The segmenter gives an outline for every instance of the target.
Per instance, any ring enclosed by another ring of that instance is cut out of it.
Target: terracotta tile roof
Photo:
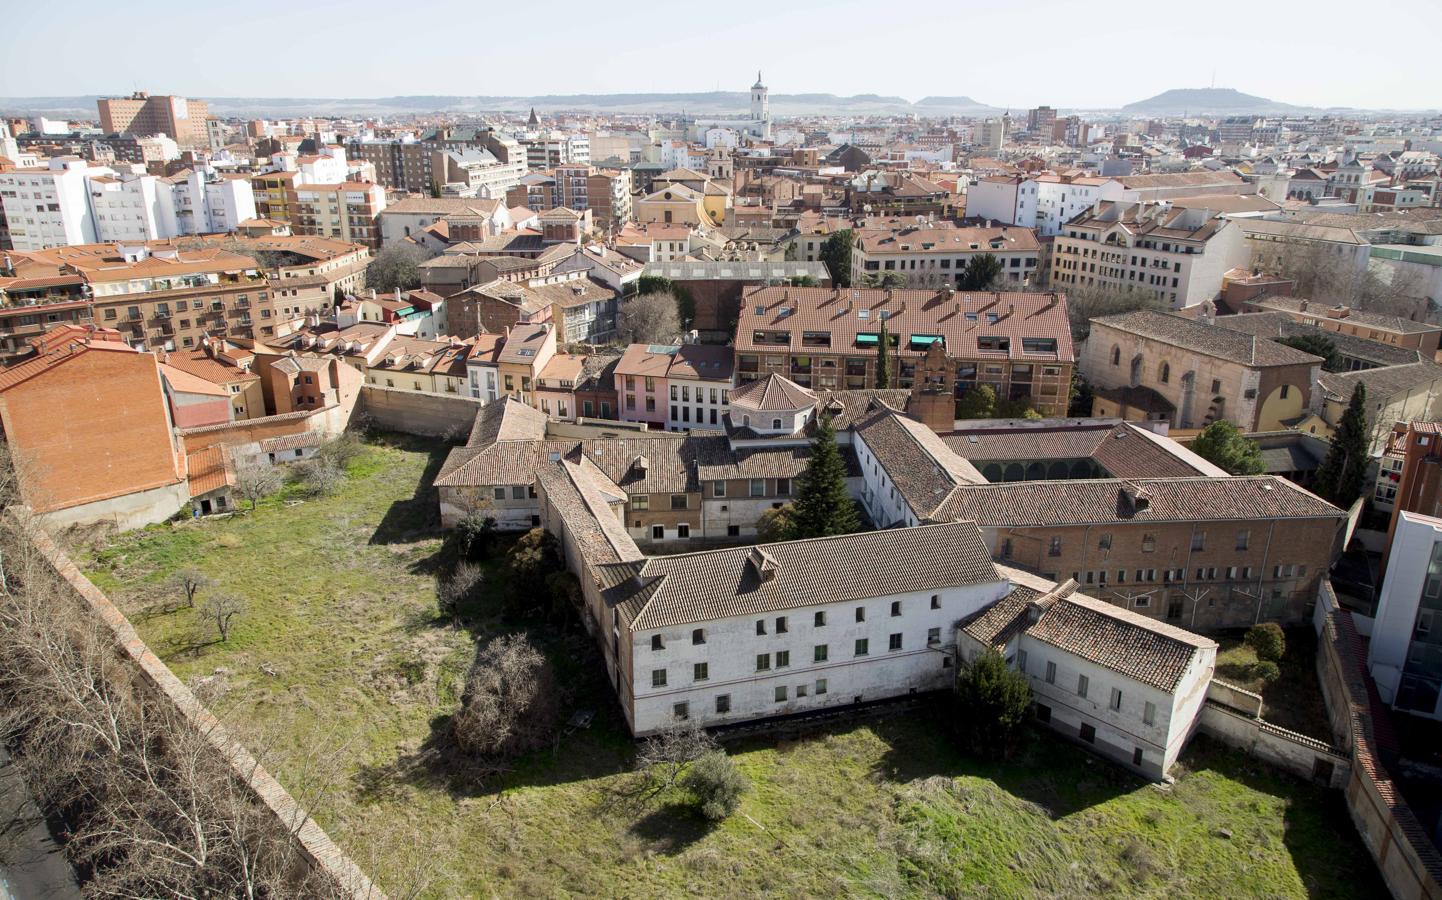
[[[809,348],[802,346],[802,331],[829,333],[830,348],[816,348],[819,353],[874,354],[874,347],[857,347],[858,333],[877,334],[884,314],[888,333],[899,336],[898,356],[920,357],[925,349],[911,349],[911,336],[941,336],[951,358],[1070,362],[1075,359],[1064,294],[1021,293],[967,293],[950,291],[763,287],[745,292],[737,328],[737,351],[746,353],[787,352],[804,356]],[[790,346],[755,342],[755,331],[790,333]],[[981,350],[978,342],[981,337],[1004,339],[1007,349]]]
[[[1321,365],[1321,358],[1274,341],[1166,313],[1149,310],[1141,310],[1117,315],[1098,317],[1092,320],[1093,327],[1100,325],[1169,344],[1192,352],[1254,367],[1301,365]]]
[[[733,373],[734,355],[730,347],[698,344],[687,344],[681,346],[676,354],[671,357],[671,363],[667,373],[667,378],[731,382]]]
[[[729,402],[733,410],[737,408],[761,411],[793,411],[813,407],[817,402],[817,394],[780,375],[772,373],[763,378],[741,384],[730,391]]]
[[[229,397],[229,390],[223,386],[162,362],[159,367],[162,374],[172,390],[181,393],[225,397]]]
[[[1200,652],[1217,648],[1216,642],[1072,590],[1074,582],[1058,590],[1058,585],[1019,570],[998,566],[998,571],[1016,584],[1009,596],[963,623],[965,633],[986,645],[1000,647],[1022,634],[1164,692],[1174,692]]]
[[[1013,428],[972,428],[942,436],[941,440],[958,455],[979,466],[985,462],[1028,461],[1060,461],[1083,458],[1092,459],[1114,477],[1178,477],[1225,474],[1175,443],[1124,422],[1108,423],[1104,419],[1038,423],[1034,426],[1021,424]]]
[[[674,345],[643,344],[631,344],[626,349],[615,369],[616,374],[625,376],[662,378],[666,376],[674,355],[680,348]]]
[[[730,617],[760,614],[801,607],[1002,581],[977,528],[969,522],[942,525],[880,531],[646,559],[640,564],[623,564],[618,579],[603,595],[608,603],[617,607],[633,632]]]
[[[974,520],[986,526],[1034,527],[1121,522],[1173,522],[1291,518],[1343,518],[1345,513],[1287,480],[1269,475],[1242,477],[1147,478],[1020,482],[970,486],[956,490],[931,516],[934,520]],[[1140,493],[1146,504],[1140,506],[1132,499]]]
[[[86,343],[78,343],[60,347],[50,352],[32,357],[14,366],[0,371],[0,393],[27,380],[61,365],[84,352],[93,351],[104,351],[130,353],[137,353],[134,349],[123,343],[104,341],[93,341]]]
[[[261,451],[266,453],[281,452],[304,448],[317,447],[324,443],[324,437],[319,433],[307,431],[261,440],[260,445]]]
[[[203,348],[191,351],[171,352],[165,358],[166,365],[219,385],[226,385],[260,380],[258,375],[209,356]]]
[[[916,516],[921,519],[930,517],[960,485],[981,485],[987,482],[972,464],[952,451],[930,428],[893,410],[882,408],[856,426],[855,432],[871,450]],[[893,523],[877,523],[883,527]]]
[[[535,359],[551,330],[549,322],[529,325],[517,325],[511,329],[499,354],[499,362],[504,363],[513,363],[530,365]]]
[[[1330,306],[1301,298],[1276,296],[1250,301],[1258,307],[1314,317],[1318,320],[1344,322],[1383,331],[1405,334],[1429,333],[1442,330],[1442,326],[1403,318],[1396,316],[1379,314],[1340,305]]]
[[[872,256],[901,255],[914,255],[923,253],[950,254],[969,252],[1009,251],[1036,251],[1040,248],[1035,233],[1030,228],[1014,227],[969,227],[965,228],[951,227],[919,228],[913,226],[901,229],[864,229],[855,234],[862,250]]]
[[[583,458],[579,463],[568,460],[540,467],[538,479],[550,504],[564,520],[568,535],[578,543],[588,564],[592,567],[639,561],[645,558],[612,510],[609,503],[626,498],[594,464]]]
[[[1442,378],[1442,367],[1429,361],[1418,362],[1357,371],[1333,373],[1323,372],[1318,379],[1318,383],[1330,400],[1348,401],[1357,383],[1365,385],[1369,403],[1381,403],[1398,394],[1433,383]]]
[[[189,491],[192,496],[199,496],[234,484],[234,472],[226,449],[220,444],[187,454],[187,468],[189,480]]]

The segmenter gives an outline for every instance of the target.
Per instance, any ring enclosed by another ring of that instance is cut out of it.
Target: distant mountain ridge
[[[1231,88],[1197,88],[1193,89],[1172,89],[1146,99],[1127,104],[1121,108],[1121,112],[1142,115],[1231,115],[1317,112],[1315,108],[1302,107],[1244,93]]]
[[[539,111],[584,110],[618,113],[686,114],[701,117],[744,117],[750,114],[749,92],[715,91],[687,93],[640,93],[509,96],[412,95],[377,98],[206,98],[213,114],[222,116],[379,115],[443,112],[448,113],[524,112],[533,107]],[[902,97],[871,94],[842,96],[826,93],[772,94],[769,98],[773,116],[791,116],[839,114],[872,115],[984,115],[1002,112],[968,97],[928,97],[914,104]],[[89,118],[96,117],[96,96],[0,98],[0,110],[17,113]]]

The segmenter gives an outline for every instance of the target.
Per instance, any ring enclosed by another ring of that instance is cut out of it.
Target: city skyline
[[[1049,0],[1016,8],[937,13],[925,23],[878,21],[860,3],[802,4],[771,11],[763,29],[751,20],[714,21],[681,9],[635,61],[620,66],[604,48],[637,47],[646,43],[630,22],[593,16],[584,28],[548,30],[544,65],[486,68],[487,43],[503,44],[535,23],[530,8],[478,8],[433,1],[409,9],[412,22],[444,24],[444,36],[473,33],[451,67],[428,51],[424,61],[407,61],[390,39],[393,8],[368,0],[346,5],[344,17],[328,6],[298,8],[270,0],[248,7],[239,34],[264,34],[283,66],[248,66],[243,80],[218,61],[237,55],[237,25],[232,7],[188,10],[183,29],[155,31],[138,23],[165,21],[173,12],[151,0],[127,6],[125,21],[94,28],[73,28],[74,18],[35,8],[18,9],[11,17],[11,40],[0,62],[0,84],[9,97],[119,95],[136,89],[204,98],[251,97],[373,98],[412,95],[529,96],[552,94],[683,93],[744,90],[759,65],[775,94],[897,95],[913,102],[925,96],[964,96],[997,107],[1117,108],[1171,89],[1217,85],[1297,106],[1424,110],[1442,105],[1421,58],[1329,31],[1308,40],[1323,58],[1346,58],[1346,67],[1278,66],[1278,36],[1270,29],[1241,30],[1233,20],[1174,14],[1149,15],[1145,20],[1076,21],[1070,8]],[[1368,10],[1370,20],[1404,22],[1420,34],[1442,27],[1442,11],[1384,0]],[[329,46],[372,51],[394,64],[338,67],[335,53],[306,53],[303,45],[323,29]],[[1329,0],[1308,11],[1313,20],[1330,21],[1356,14],[1352,6]],[[567,0],[546,7],[548,20],[586,17],[589,8]],[[128,53],[149,34],[164,34],[174,53]],[[936,34],[948,35],[928,52],[896,52]],[[74,8],[77,17],[100,5],[87,1]],[[57,46],[66,65],[55,69]]]

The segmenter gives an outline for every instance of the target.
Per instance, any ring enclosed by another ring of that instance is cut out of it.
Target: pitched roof
[[[941,436],[941,440],[958,455],[974,463],[1016,461],[1063,461],[1083,458],[1092,459],[1113,477],[1182,477],[1200,475],[1222,475],[1226,473],[1172,441],[1157,436],[1128,422],[1100,420],[1044,420],[1036,423],[1018,423],[1012,427],[976,427]]]
[[[1370,402],[1380,403],[1397,394],[1442,380],[1442,367],[1429,361],[1418,362],[1363,370],[1335,373],[1323,372],[1317,382],[1330,399],[1344,401],[1349,399],[1356,384],[1364,384]]]
[[[812,605],[1002,581],[977,528],[973,523],[948,524],[889,530],[651,558],[613,574],[621,576],[603,594],[608,603],[616,606],[632,630],[646,630],[729,617],[760,614]]]
[[[918,518],[927,518],[950,497],[959,486],[986,484],[985,479],[970,462],[959,456],[928,427],[894,410],[882,406],[856,426],[855,432],[872,451],[908,505]]]
[[[817,394],[778,374],[772,373],[762,378],[744,383],[731,390],[729,394],[729,404],[734,409],[738,408],[761,411],[793,411],[813,407],[817,402]]]
[[[1254,367],[1321,364],[1321,358],[1277,342],[1175,315],[1149,310],[1137,311],[1092,319],[1093,327],[1100,325],[1169,344],[1192,352]]]
[[[191,496],[199,496],[234,484],[234,474],[228,453],[223,445],[216,445],[187,454],[188,485]]]
[[[230,396],[227,388],[221,385],[193,374],[185,370],[162,363],[158,367],[171,389],[179,393],[226,397]]]

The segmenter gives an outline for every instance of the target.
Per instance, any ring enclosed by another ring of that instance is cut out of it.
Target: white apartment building
[[[517,138],[517,143],[525,150],[526,164],[530,169],[551,169],[561,166],[589,166],[592,156],[589,136],[583,135],[567,135],[557,132],[546,134],[524,134]]]
[[[1060,233],[1066,222],[1102,200],[1123,200],[1127,188],[1116,178],[1096,176],[1065,176],[1046,174],[1037,176],[995,176],[982,179],[967,189],[966,217],[991,220],[995,222],[1035,229],[1038,236],[1054,236]]]
[[[1427,718],[1442,719],[1442,596],[1442,519],[1406,511],[1398,512],[1384,580],[1371,630],[1367,664],[1383,701],[1402,711]]]
[[[965,213],[968,219],[979,219],[1025,227],[1034,227],[1039,199],[1040,187],[1034,178],[1027,176],[991,176],[978,179],[967,188]]]
[[[90,206],[89,181],[91,177],[114,177],[112,168],[93,166],[77,157],[58,157],[47,160],[43,166],[14,169],[0,174],[0,202],[3,206],[13,248],[22,251],[33,251],[68,245],[94,243],[99,239]]]
[[[855,704],[949,687],[953,677],[954,623],[996,603],[1012,591],[1010,583],[997,572],[974,523],[958,523],[873,532],[664,557],[617,564],[606,572],[614,586],[603,593],[608,610],[598,612],[617,653],[607,655],[632,732],[640,737],[687,719],[709,726]]]
[[[734,383],[733,371],[734,357],[731,348],[711,345],[683,344],[672,357],[666,374],[669,396],[666,428],[673,431],[698,430],[723,430],[729,409],[729,395]]]
[[[507,163],[486,148],[469,147],[461,150],[437,150],[432,153],[431,169],[444,197],[495,199],[503,200],[508,189],[518,184],[526,173],[526,165],[517,152]]]
[[[955,634],[959,658],[969,663],[990,648],[1000,653],[1009,665],[1029,677],[1036,720],[1102,755],[1151,779],[1163,779],[1195,728],[1215,668],[1216,642],[1080,593],[1074,580],[1061,585],[1020,570],[997,566],[1015,588],[998,603],[963,622]]]
[[[1050,286],[1060,291],[1091,287],[1132,288],[1151,291],[1175,309],[1197,305],[1220,294],[1223,275],[1232,268],[1249,264],[1251,252],[1239,224],[1205,208],[1176,208],[1167,203],[1129,203],[1102,201],[1067,222],[1065,230],[1054,238]]]

